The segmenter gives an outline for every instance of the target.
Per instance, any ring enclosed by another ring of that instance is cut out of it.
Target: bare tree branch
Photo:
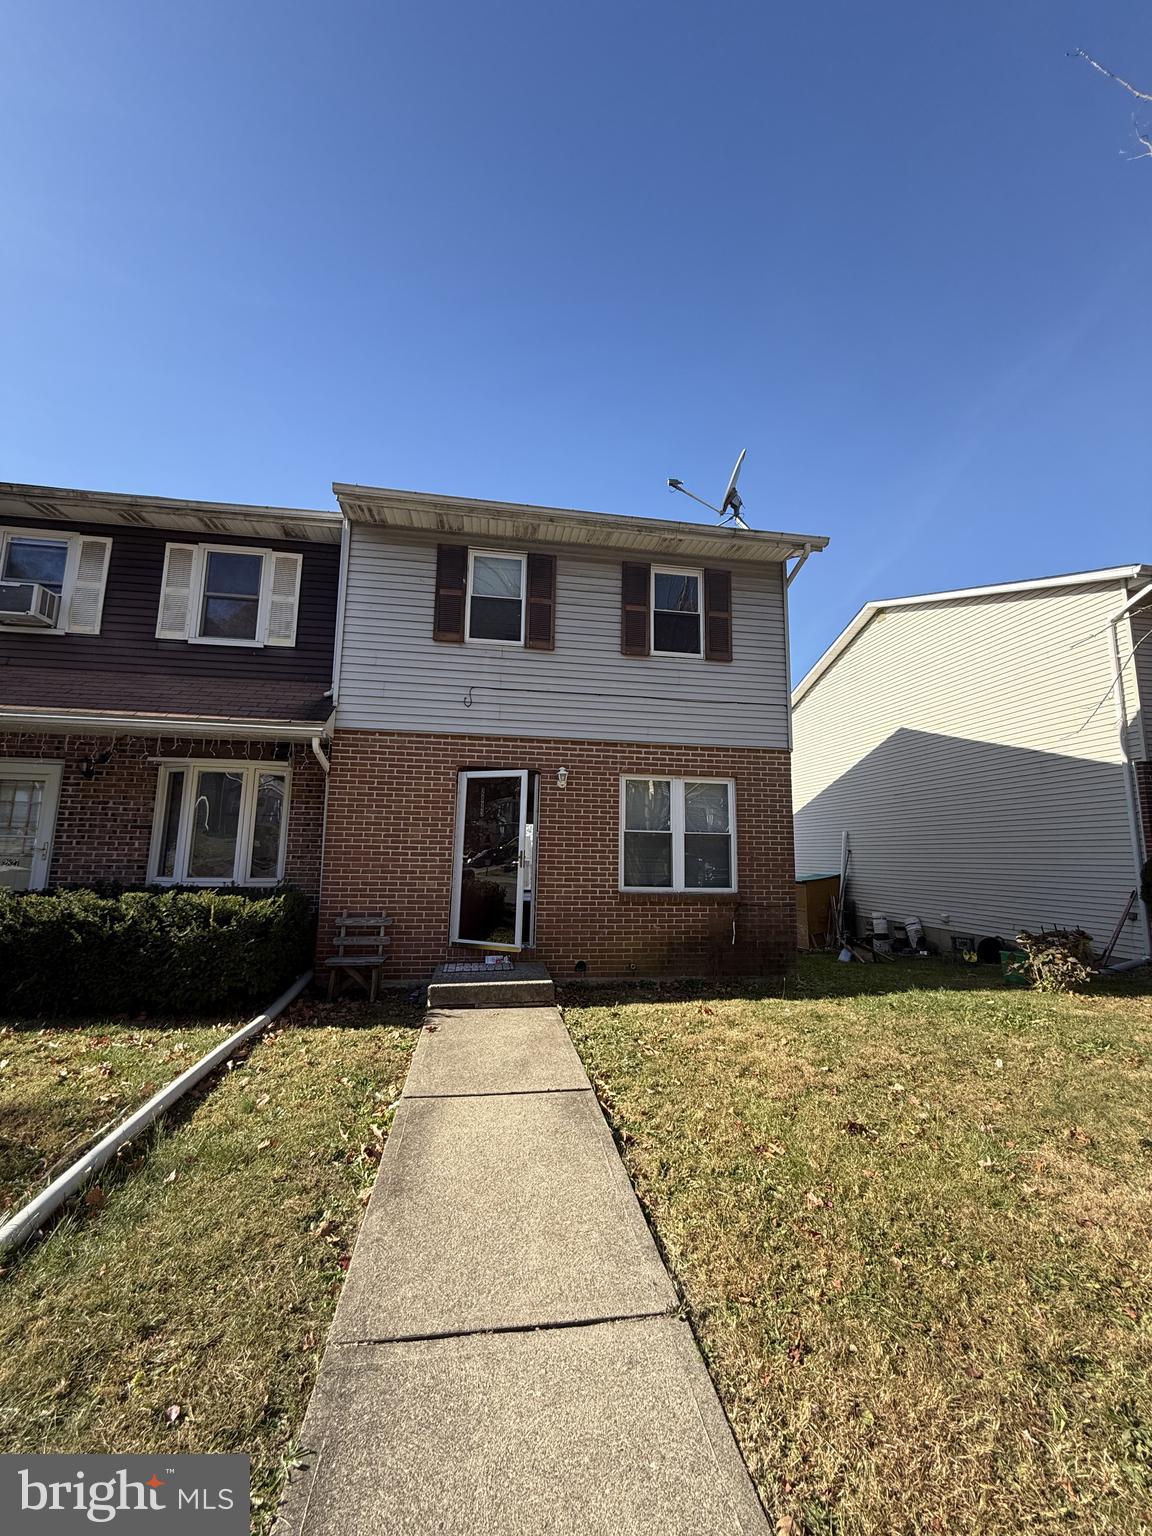
[[[1148,103],[1152,103],[1152,92],[1147,92],[1142,90],[1112,71],[1081,49],[1077,48],[1071,52],[1069,56],[1081,59],[1089,64],[1093,68],[1122,87],[1138,100]]]

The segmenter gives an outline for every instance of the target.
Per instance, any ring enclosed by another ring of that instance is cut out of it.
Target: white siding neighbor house
[[[847,896],[865,933],[875,912],[894,922],[918,917],[930,941],[947,951],[960,939],[1011,938],[1021,929],[1078,925],[1106,946],[1140,878],[1152,832],[1152,566],[1136,565],[1051,578],[868,603],[793,691],[793,785],[797,871],[800,879],[839,870],[843,833],[852,847]],[[1147,909],[1139,902],[1123,924],[1114,958],[1140,960],[1150,953]]]

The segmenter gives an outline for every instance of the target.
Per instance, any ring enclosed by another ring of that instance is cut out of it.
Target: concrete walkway
[[[302,1469],[292,1477],[276,1536],[514,1536],[763,1536],[769,1528],[678,1303],[593,1093],[556,1008],[431,1010],[417,1048],[346,1280],[300,1438]]]

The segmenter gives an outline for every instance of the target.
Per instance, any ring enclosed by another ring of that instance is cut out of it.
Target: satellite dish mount
[[[721,525],[749,531],[747,523],[742,518],[742,500],[737,490],[737,484],[747,449],[743,449],[740,453],[731,475],[720,506],[709,503],[686,488],[679,479],[669,478],[667,482],[669,487],[690,497],[718,515]]]

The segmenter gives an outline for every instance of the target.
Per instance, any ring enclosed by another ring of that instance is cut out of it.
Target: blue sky
[[[214,0],[179,6],[146,0],[7,0],[0,182],[7,234],[0,247],[0,478],[211,499],[328,506],[332,479],[665,517],[692,515],[665,478],[718,495],[738,448],[749,448],[742,489],[753,526],[827,533],[834,541],[793,587],[793,660],[799,674],[867,598],[1149,558],[1152,162],[1134,161],[1129,99],[1065,53],[1078,44],[1145,82],[1152,80],[1152,14],[1146,5],[1037,0],[805,5],[582,0],[580,4]]]

